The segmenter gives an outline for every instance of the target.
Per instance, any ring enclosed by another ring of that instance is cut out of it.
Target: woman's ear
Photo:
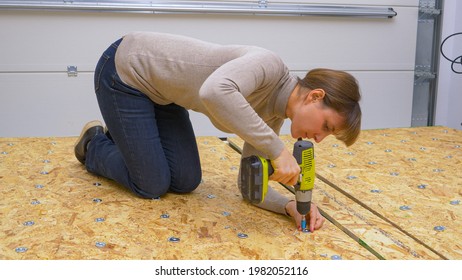
[[[309,92],[306,97],[305,102],[311,103],[312,102],[317,102],[322,101],[325,95],[325,91],[322,89],[314,89]]]

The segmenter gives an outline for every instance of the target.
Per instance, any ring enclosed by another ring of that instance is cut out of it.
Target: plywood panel
[[[358,203],[321,180],[317,179],[315,185],[313,196],[313,201],[321,210],[323,215],[342,230],[348,234],[354,239],[363,244],[370,251],[378,257],[382,259],[441,259],[441,256],[402,232],[391,223],[384,220]],[[232,137],[227,140],[233,145],[239,148],[243,146],[243,140],[237,137]],[[294,142],[289,136],[280,136],[291,151]],[[316,164],[318,164],[319,155],[316,148]],[[279,185],[279,191],[281,191],[281,186]],[[277,187],[278,184],[272,184]]]
[[[406,128],[363,131],[357,143],[348,149],[334,138],[329,137],[319,144],[315,144],[316,154],[317,173],[338,188],[342,192],[406,234],[444,258],[453,259],[462,259],[461,227],[462,209],[460,203],[462,199],[462,181],[459,176],[462,169],[462,131],[443,127],[425,127],[421,128]]]
[[[317,171],[321,175],[383,217],[394,223],[404,231],[450,259],[462,259],[462,244],[458,240],[462,240],[462,209],[460,203],[462,199],[462,181],[459,176],[462,169],[462,131],[441,127],[423,127],[425,128],[393,129],[363,131],[358,143],[350,148],[343,147],[333,137],[316,146]],[[440,231],[434,229],[445,229]]]
[[[158,200],[147,200],[136,197],[113,182],[87,173],[84,168],[73,156],[73,144],[76,138],[0,138],[0,181],[1,189],[0,212],[0,259],[328,259],[336,255],[346,259],[375,259],[373,255],[334,226],[328,223],[323,230],[310,234],[295,232],[291,219],[251,206],[243,201],[236,186],[239,158],[238,154],[217,138],[198,138],[203,168],[203,181],[197,190],[187,195],[168,194]],[[169,237],[180,238],[178,243],[168,241]],[[248,238],[242,239],[238,237],[239,232],[247,234]]]

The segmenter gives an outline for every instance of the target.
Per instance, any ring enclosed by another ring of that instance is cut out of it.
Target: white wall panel
[[[0,49],[4,52],[0,56],[0,71],[64,71],[66,65],[77,64],[82,71],[92,71],[101,51],[111,42],[133,30],[144,30],[177,33],[225,44],[256,44],[279,53],[292,70],[302,70],[320,66],[353,70],[387,70],[391,69],[404,70],[413,70],[414,65],[417,22],[417,9],[409,7],[397,7],[398,17],[391,19],[371,19],[320,17],[286,17],[195,15],[161,15],[58,12],[0,12],[0,26],[11,26],[15,28],[2,28],[0,32],[1,38],[8,38],[0,41]]]
[[[397,1],[393,0],[374,1],[374,5],[393,6],[399,15],[392,19],[373,19],[318,17],[227,16],[209,15],[167,15],[77,12],[11,11],[0,11],[0,136],[24,136],[77,135],[85,121],[101,117],[93,91],[92,75],[95,65],[101,53],[112,42],[130,31],[141,30],[176,33],[224,44],[249,44],[261,46],[276,51],[294,72],[303,76],[307,69],[326,67],[349,71],[355,75],[361,84],[363,96],[363,128],[375,128],[409,126],[411,121],[412,93],[418,8],[418,0]],[[193,124],[198,135],[225,135],[213,128],[205,117],[192,112]],[[368,4],[363,0],[338,0],[334,1],[315,1],[322,4]],[[79,71],[77,77],[67,77],[67,65],[76,65]],[[288,133],[288,125],[284,125],[284,132]],[[301,3],[304,1],[279,1]]]
[[[81,73],[78,77],[68,78],[66,73],[0,73],[0,137],[11,136],[17,137],[38,136],[65,136],[78,135],[82,126],[88,121],[101,118],[95,95],[93,91],[93,73]]]

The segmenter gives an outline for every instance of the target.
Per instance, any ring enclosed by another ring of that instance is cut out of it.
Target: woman
[[[218,129],[240,136],[245,142],[242,156],[259,155],[270,159],[275,172],[269,179],[292,185],[296,183],[300,170],[296,160],[277,136],[285,118],[291,119],[291,133],[294,138],[311,138],[318,142],[328,135],[333,134],[348,145],[353,144],[359,135],[361,115],[359,104],[360,95],[356,80],[345,72],[323,69],[311,70],[303,80],[290,75],[288,68],[276,54],[256,46],[228,45],[219,45],[177,35],[145,32],[133,32],[114,43],[102,54],[95,71],[95,90],[99,106],[108,130],[104,132],[101,122],[95,120],[84,127],[75,147],[75,155],[86,167],[88,171],[114,180],[141,197],[148,198],[159,197],[167,192],[186,193],[193,191],[201,182],[201,167],[195,137],[188,115],[189,109],[205,114]],[[257,206],[291,216],[299,228],[301,217],[296,210],[295,202],[270,189],[264,202]],[[314,204],[308,218],[311,231],[320,228],[325,221]]]

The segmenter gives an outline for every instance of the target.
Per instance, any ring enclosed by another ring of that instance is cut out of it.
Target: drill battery
[[[249,201],[253,203],[259,203],[263,202],[267,192],[268,188],[269,177],[274,171],[272,167],[270,162],[265,158],[253,155],[242,159],[240,167],[240,181],[241,191],[244,198]]]

